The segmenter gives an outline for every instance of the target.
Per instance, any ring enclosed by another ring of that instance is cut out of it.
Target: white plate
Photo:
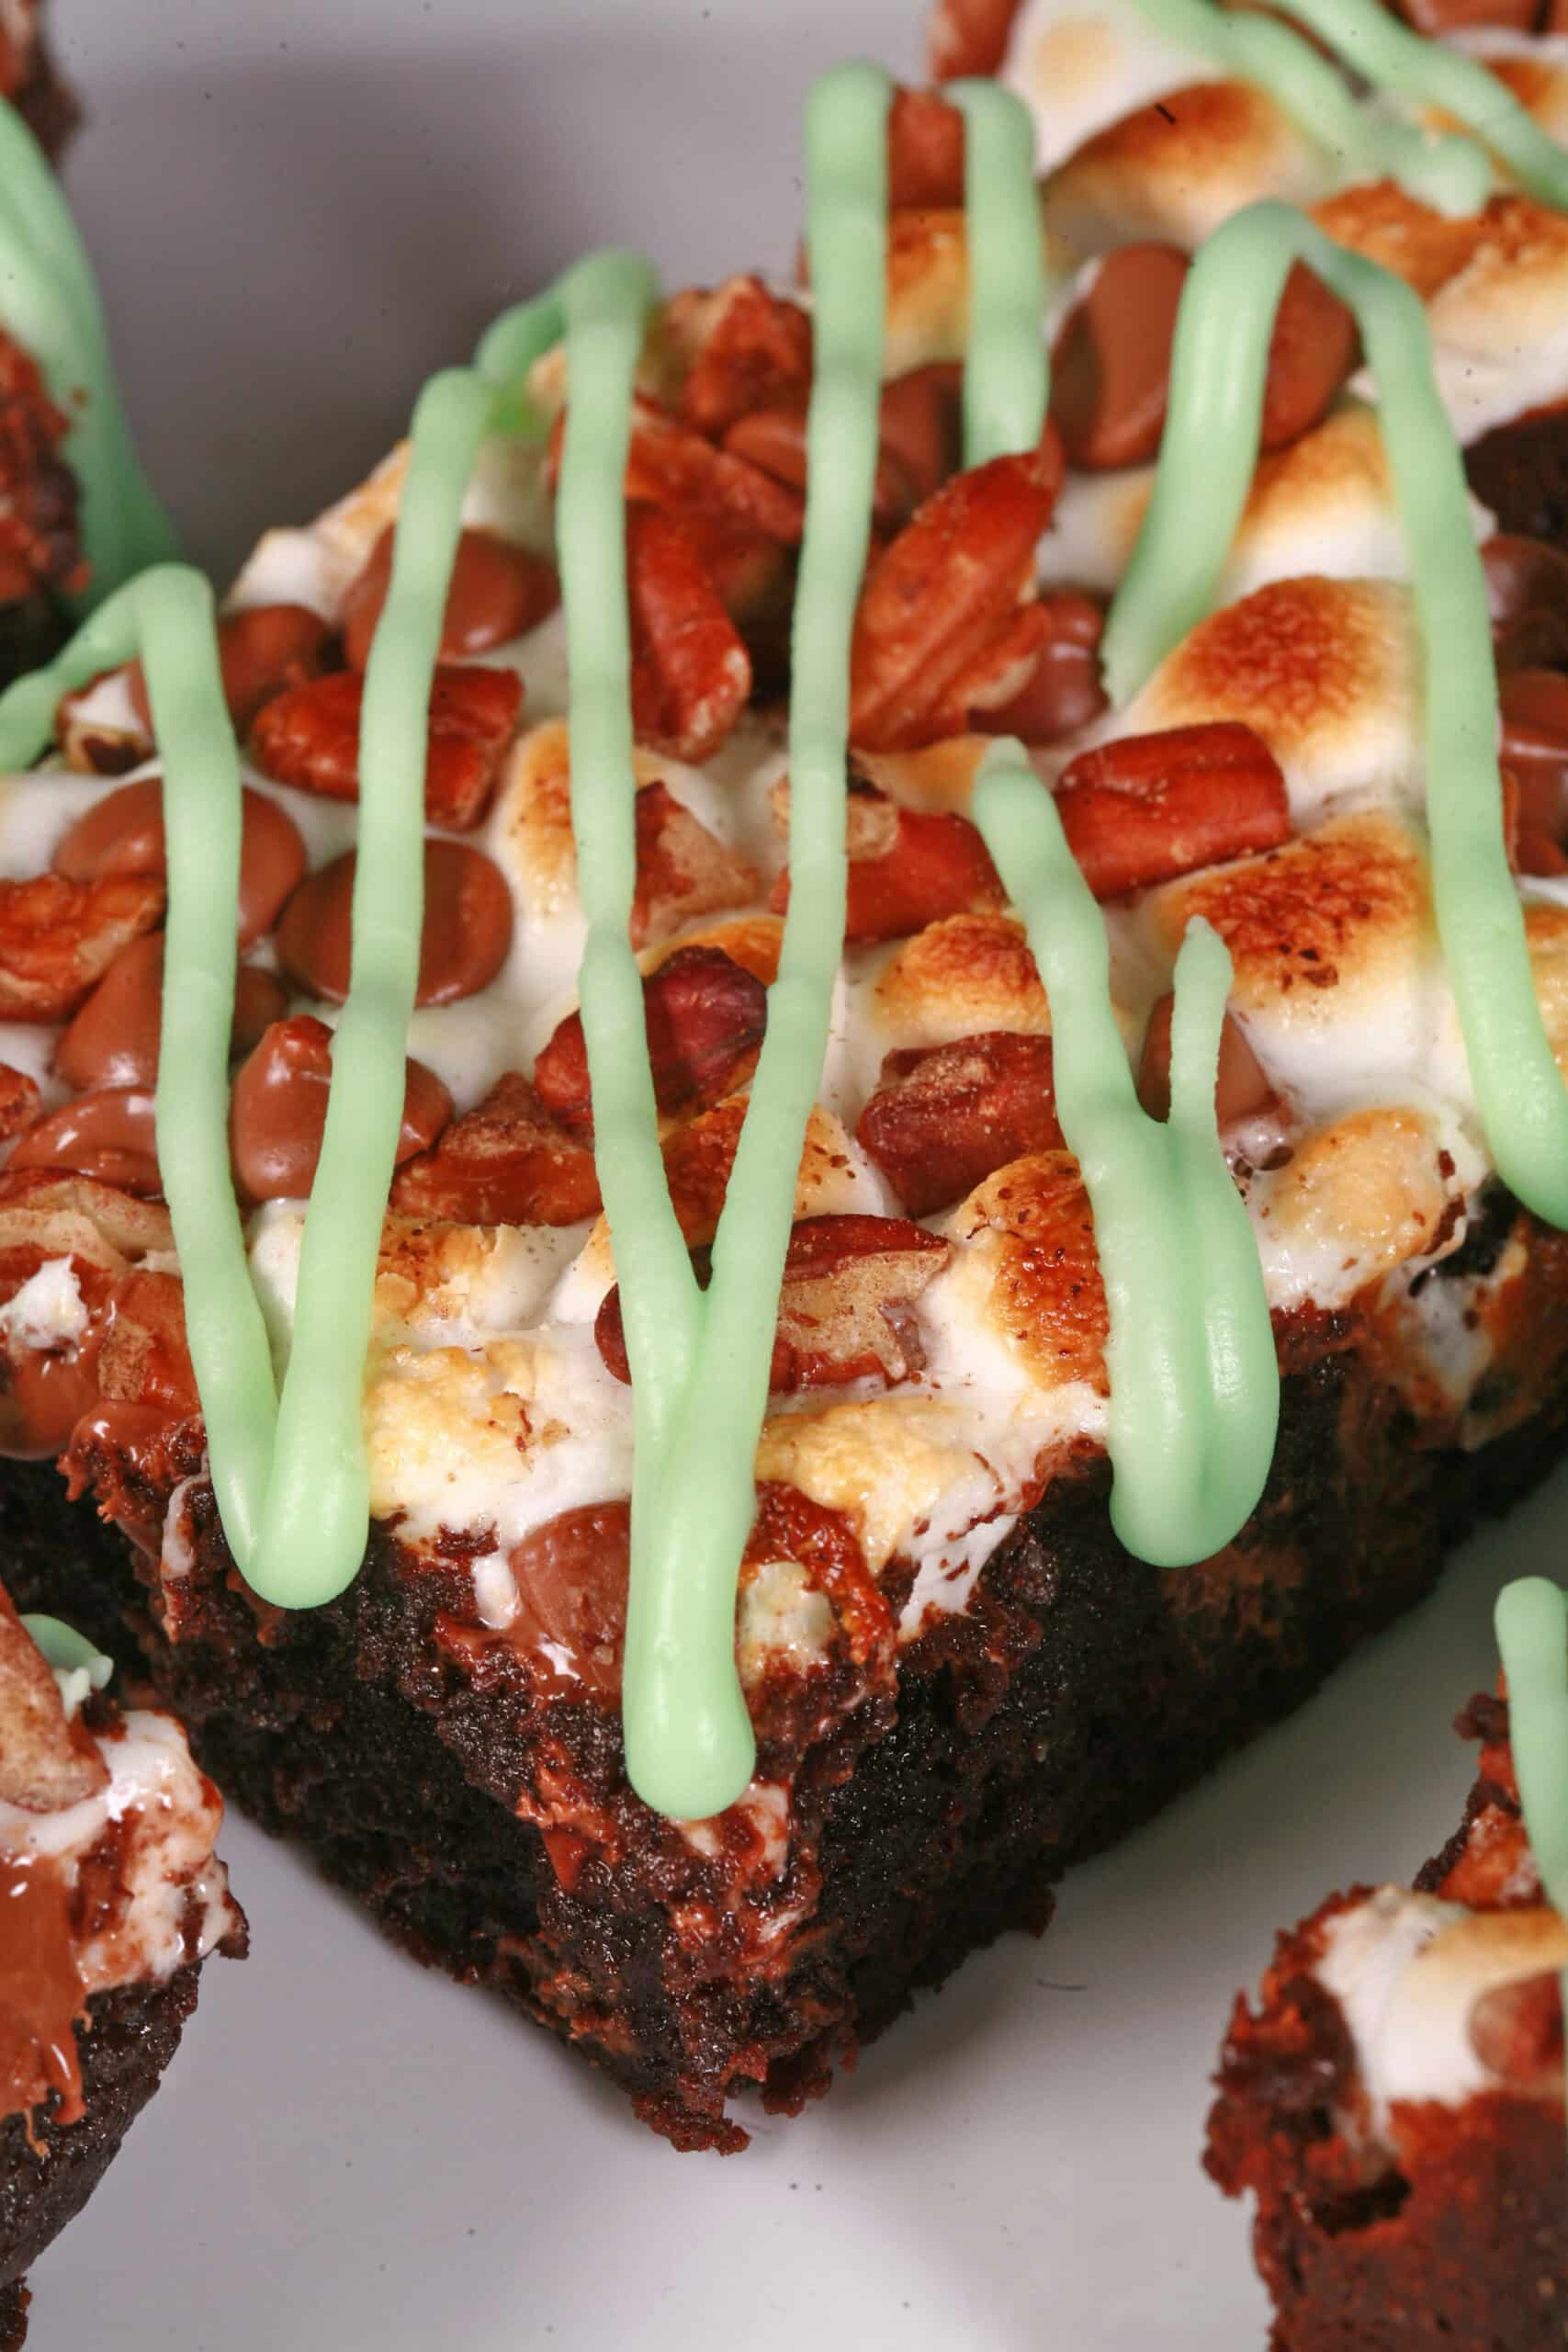
[[[1495,1669],[1489,1605],[1504,1577],[1560,1561],[1563,1482],[1461,1559],[1439,1598],[1347,1669],[1315,1704],[1112,1857],[1071,1879],[1044,1943],[1012,1938],[971,1962],[795,2122],[752,2117],[753,2147],[738,2160],[675,2156],[576,2060],[502,2007],[403,1961],[297,1860],[234,1819],[223,1843],[254,1932],[248,1965],[213,1964],[179,2061],[88,2211],[35,2271],[34,2352],[596,2352],[619,2342],[659,2352],[738,2341],[750,2351],[1247,2352],[1266,2331],[1243,2218],[1198,2170],[1209,2075],[1234,1991],[1255,1981],[1275,1929],[1350,1879],[1408,1873],[1454,1826],[1472,1765],[1446,1725]],[[641,239],[675,280],[786,260],[797,224],[796,106],[810,73],[852,47],[913,70],[923,0],[662,0],[551,9],[525,0],[57,0],[68,56],[93,109],[70,182],[103,274],[144,447],[199,551],[227,565],[265,522],[298,517],[352,483],[397,433],[422,374],[466,349],[488,315],[593,241]]]

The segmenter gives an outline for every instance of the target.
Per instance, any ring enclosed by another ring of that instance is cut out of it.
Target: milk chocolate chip
[[[54,1069],[76,1090],[154,1084],[157,1076],[164,976],[164,934],[149,934],[122,951],[59,1039]],[[237,971],[231,1052],[247,1052],[270,1023],[282,1017],[288,1010],[287,991],[271,973],[243,965]]]
[[[559,600],[558,580],[553,565],[528,550],[489,531],[467,528],[460,534],[444,615],[438,659],[461,662],[523,635],[548,615]],[[364,670],[389,586],[396,527],[388,526],[344,597],[343,618],[344,653],[352,668]]]
[[[162,779],[153,775],[125,786],[94,805],[70,827],[55,850],[54,870],[71,879],[87,881],[111,874],[164,875],[166,864]],[[306,870],[306,846],[297,826],[276,801],[248,786],[243,790],[238,935],[243,947],[265,935]]]
[[[1052,361],[1051,412],[1071,464],[1089,469],[1110,469],[1147,462],[1157,453],[1166,413],[1172,339],[1189,265],[1187,255],[1172,244],[1141,241],[1122,246],[1106,257],[1086,295],[1072,308],[1058,335]]]
[[[18,1141],[8,1162],[9,1169],[47,1168],[70,1170],[141,1197],[158,1196],[162,1189],[157,1157],[153,1090],[146,1085],[111,1087],[83,1095],[36,1123]]]
[[[513,905],[507,884],[492,861],[473,847],[434,839],[424,846],[424,913],[416,1003],[420,1006],[455,1002],[482,990],[502,967],[512,942]],[[355,852],[347,852],[303,881],[288,903],[277,929],[277,952],[284,970],[302,992],[340,1002],[348,995]]]
[[[243,733],[265,702],[286,688],[304,682],[326,668],[333,634],[327,623],[314,611],[293,603],[254,607],[220,616],[217,628],[220,676],[226,702],[237,731]],[[130,699],[143,727],[152,730],[151,710],[141,663],[133,662],[126,673]]]
[[[331,1077],[332,1031],[313,1016],[298,1015],[272,1023],[237,1073],[231,1101],[230,1133],[231,1162],[240,1192],[251,1201],[307,1196],[313,1182],[323,1136]],[[402,1122],[396,1152],[398,1165],[430,1147],[452,1116],[453,1102],[445,1085],[425,1065],[407,1059]]]
[[[1269,1079],[1238,1023],[1226,1013],[1221,1030],[1215,1094],[1216,1126],[1222,1134],[1238,1122],[1264,1112],[1275,1099]],[[1145,1038],[1136,1087],[1141,1105],[1150,1116],[1161,1120],[1169,1119],[1171,1027],[1174,997],[1168,992],[1154,1006]]]

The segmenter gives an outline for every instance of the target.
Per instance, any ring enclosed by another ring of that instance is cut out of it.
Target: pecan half
[[[929,55],[933,76],[940,81],[972,75],[988,76],[997,73],[1003,63],[1015,18],[1023,0],[938,0],[931,17],[928,37]]]
[[[631,696],[634,729],[637,741],[694,764],[711,757],[729,734],[751,692],[752,671],[746,647],[706,571],[697,545],[679,522],[655,506],[633,503],[626,512],[628,613],[631,637]]]
[[[887,201],[890,211],[914,208],[942,209],[963,207],[965,193],[964,116],[958,107],[933,90],[900,86],[895,93],[887,116]]]
[[[1067,841],[1097,899],[1110,899],[1161,882],[1201,867],[1272,848],[1288,839],[1292,831],[1283,776],[1269,748],[1250,728],[1225,720],[1127,737],[1077,755],[1064,772],[1057,792],[1057,807]]]
[[[166,890],[160,876],[112,875],[82,883],[51,873],[25,880],[0,882],[0,1018],[47,1023],[66,1018],[83,1002],[123,947],[156,926],[163,913]]]
[[[643,395],[635,401],[626,486],[627,499],[666,507],[681,516],[693,512],[756,529],[787,545],[798,545],[804,526],[804,505],[801,497],[731,452],[718,447]]]
[[[947,1261],[951,1245],[904,1219],[840,1213],[800,1219],[792,1229],[786,1257],[769,1376],[771,1393],[786,1393],[875,1378],[889,1386],[911,1376],[924,1363],[912,1304]],[[618,1285],[607,1292],[595,1321],[595,1340],[602,1358],[615,1379],[629,1380]],[[710,1272],[708,1251],[694,1252],[699,1281],[705,1286]]]
[[[914,1216],[925,1216],[958,1202],[995,1170],[1025,1155],[1061,1147],[1063,1139],[1055,1110],[1052,1045],[1046,1036],[992,1030],[937,1046],[893,1051],[884,1060],[879,1085],[862,1113],[856,1132],[858,1141],[889,1181],[902,1205]]]
[[[424,809],[429,822],[454,831],[470,831],[483,820],[492,798],[504,757],[517,731],[523,704],[522,680],[510,669],[442,664],[434,674],[428,720]],[[264,707],[252,730],[250,750],[256,765],[272,779],[332,799],[356,800],[359,796],[359,729],[365,680],[357,672],[344,670],[281,693]]]
[[[812,368],[812,328],[808,314],[795,302],[773,293],[753,275],[730,278],[700,302],[700,322],[679,402],[681,418],[702,434],[717,439],[738,419],[773,401],[805,392],[810,382]]]
[[[1060,448],[1052,434],[1050,446],[1024,455],[999,458],[954,478],[931,497],[872,567],[857,609],[851,652],[851,741],[870,750],[910,748],[936,739],[947,689],[1011,621],[1032,570],[1034,548],[1050,518],[1061,478]]]
[[[391,1206],[405,1213],[479,1225],[499,1224],[566,1226],[596,1214],[601,1204],[592,1152],[545,1114],[530,1083],[517,1072],[504,1072],[480,1103],[451,1123],[434,1148],[410,1159],[396,1174],[391,1192]]]
[[[642,982],[644,1012],[657,1107],[664,1114],[712,1104],[739,1083],[762,1039],[766,1020],[766,990],[761,982],[719,949],[694,946],[678,950]],[[571,1135],[586,1144],[592,1139],[592,1116],[587,1056],[580,1012],[563,1020],[536,1060],[534,1092],[547,1112]]]
[[[978,830],[962,814],[907,809],[869,785],[856,781],[850,789],[848,842],[849,854],[845,934],[846,944],[865,944],[909,935],[954,914],[1000,908],[1006,896]],[[775,913],[787,909],[790,883],[787,866],[776,880],[769,903]]]

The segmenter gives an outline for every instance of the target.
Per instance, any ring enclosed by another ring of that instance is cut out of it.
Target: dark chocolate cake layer
[[[199,1966],[190,1963],[161,1984],[126,1986],[93,1996],[88,2005],[92,2026],[78,2038],[85,2112],[77,2122],[61,2126],[45,2114],[35,2125],[36,2149],[28,2143],[26,2118],[14,2114],[0,2121],[0,2344],[20,2342],[20,2335],[3,2332],[24,2309],[17,2293],[26,2270],[86,2203],[138,2115],[155,2090],[197,2000]]]
[[[1103,1461],[1062,1477],[988,1563],[969,1609],[930,1626],[901,1658],[895,1706],[848,1714],[794,1761],[795,1862],[777,1896],[777,1935],[682,1935],[680,1917],[734,1916],[743,1857],[701,1852],[637,1805],[623,1787],[618,1720],[607,1708],[535,1696],[501,1664],[460,1668],[441,1640],[443,1580],[378,1532],[360,1579],[328,1609],[288,1615],[259,1610],[241,1587],[205,1488],[193,1508],[191,1556],[177,1584],[177,1643],[146,1608],[130,1545],[86,1531],[50,1467],[13,1464],[6,1479],[6,1573],[22,1600],[65,1610],[121,1655],[133,1623],[156,1686],[185,1718],[202,1762],[266,1827],[299,1838],[403,1945],[462,1978],[491,1984],[593,2056],[678,2146],[733,2148],[744,2142],[726,2102],[750,2086],[784,2109],[828,2086],[833,2062],[1005,1928],[1043,1928],[1062,1871],[1139,1824],[1237,1745],[1300,1702],[1351,1648],[1432,1588],[1445,1549],[1480,1512],[1507,1508],[1564,1452],[1568,1385],[1554,1351],[1535,1416],[1473,1453],[1413,1443],[1410,1417],[1343,1326],[1315,1329],[1306,1366],[1286,1377],[1279,1450],[1262,1506],[1233,1547],[1198,1568],[1162,1573],[1129,1556],[1110,1531]],[[562,1831],[563,1789],[574,1792],[591,1839]]]

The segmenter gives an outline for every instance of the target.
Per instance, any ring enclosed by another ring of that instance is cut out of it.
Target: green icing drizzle
[[[1016,741],[1001,741],[985,755],[972,808],[1011,899],[1022,913],[1051,1009],[1059,1122],[1089,1195],[1110,1317],[1108,1447],[1114,1469],[1111,1521],[1127,1549],[1159,1566],[1190,1565],[1225,1545],[1255,1508],[1269,1466],[1277,1428],[1279,1375],[1262,1272],[1250,1223],[1218,1143],[1213,1115],[1218,1046],[1231,977],[1230,956],[1210,925],[1191,923],[1176,967],[1169,1122],[1153,1121],[1141,1108],[1111,1006],[1108,936],[1103,916],[1067,846],[1055,804]]]
[[[628,1777],[648,1804],[675,1817],[705,1817],[736,1800],[752,1775],[755,1746],[733,1658],[737,1569],[755,1512],[755,1446],[766,1410],[773,1329],[807,1124],[819,1083],[844,928],[848,643],[869,539],[883,343],[882,305],[864,295],[885,277],[886,76],[868,65],[848,65],[816,84],[807,111],[807,250],[814,294],[815,366],[808,424],[808,500],[795,618],[789,752],[791,899],[765,1035],[715,1244],[709,1290],[696,1291],[659,1158],[638,978],[626,937],[635,872],[621,494],[628,398],[648,288],[633,265],[615,259],[568,282],[569,413],[558,514],[571,685],[573,819],[590,928],[581,993],[595,1110],[596,1159],[615,1247],[637,1414],[630,1586],[622,1690]]]
[[[30,130],[13,107],[0,106],[0,268],[5,281],[0,304],[7,327],[38,361],[56,400],[72,420],[64,448],[81,486],[84,543],[93,573],[86,601],[96,602],[142,567],[174,553],[175,533],[137,461],[109,355],[107,329],[93,272],[59,186]]]
[[[1290,28],[1264,17],[1215,6],[1211,0],[1136,0],[1145,16],[1172,40],[1235,77],[1249,80],[1267,89],[1305,133],[1337,160],[1346,181],[1392,176],[1416,198],[1450,216],[1476,210],[1487,195],[1492,175],[1486,153],[1474,141],[1456,134],[1432,134],[1374,111],[1354,95],[1335,67]],[[1382,11],[1361,0],[1287,0],[1297,14],[1316,25],[1319,13],[1340,13],[1359,25]],[[1501,117],[1506,105],[1523,114],[1494,78],[1468,62],[1453,58],[1491,92],[1489,119]],[[1419,52],[1432,46],[1413,35],[1403,36]],[[1522,118],[1536,141],[1543,139],[1527,116]],[[1451,110],[1472,120],[1472,110],[1451,105]]]
[[[974,230],[969,241],[970,318],[964,389],[964,464],[972,469],[999,455],[1026,451],[1039,441],[1048,403],[1049,361],[1043,329],[1046,287],[1039,204],[1033,178],[1033,128],[1027,107],[992,81],[959,81],[945,93],[961,106],[965,119],[965,214]]]
[[[1113,700],[1121,705],[1210,608],[1250,484],[1257,451],[1271,321],[1291,263],[1305,260],[1356,312],[1386,421],[1384,439],[1410,559],[1413,600],[1424,646],[1427,786],[1436,923],[1451,975],[1478,1108],[1498,1172],[1522,1201],[1552,1224],[1568,1227],[1568,1101],[1542,1023],[1529,962],[1522,910],[1505,850],[1497,761],[1497,699],[1483,575],[1471,528],[1461,456],[1433,379],[1427,326],[1418,296],[1383,268],[1333,243],[1291,207],[1270,202],[1249,206],[1218,229],[1195,258],[1182,301],[1173,354],[1170,402],[1154,495],[1104,634],[1105,673]]]
[[[279,1606],[320,1605],[347,1586],[363,1558],[368,1512],[361,1404],[375,1270],[401,1113],[406,1033],[415,991],[423,908],[424,719],[464,491],[479,440],[498,409],[514,422],[524,412],[514,387],[456,369],[431,381],[415,410],[391,585],[367,676],[361,759],[365,816],[356,873],[351,990],[335,1035],[326,1130],[302,1246],[293,1345],[281,1398],[275,1388],[265,1324],[251,1283],[226,1147],[227,1063],[234,973],[241,807],[239,762],[220,680],[210,588],[186,567],[161,566],[115,592],[52,663],[0,696],[0,766],[24,767],[47,743],[58,695],[140,653],[164,775],[169,894],[158,1113],[160,1159],[185,1282],[187,1337],[206,1419],[214,1487],[230,1545],[254,1589]],[[480,352],[483,368],[523,370],[558,333],[559,307],[547,299],[499,321]]]
[[[21,1623],[52,1671],[63,1675],[85,1674],[92,1690],[105,1689],[113,1673],[113,1661],[96,1649],[88,1639],[62,1620],[47,1613],[31,1612],[21,1615]]]
[[[1506,164],[1529,194],[1554,209],[1568,209],[1568,155],[1540,127],[1505,85],[1480,62],[1448,45],[1416,34],[1373,0],[1285,0],[1290,9],[1340,54],[1349,67],[1375,86],[1402,98],[1439,107],[1469,126]],[[1159,6],[1172,6],[1172,0],[1156,0]],[[1473,202],[1453,209],[1473,210]]]
[[[1249,1221],[1219,1147],[1213,1111],[1219,1037],[1232,973],[1228,955],[1208,924],[1192,925],[1178,960],[1172,1043],[1172,1109],[1168,1124],[1150,1120],[1140,1107],[1111,1001],[1109,944],[1103,917],[1067,847],[1055,805],[1016,742],[992,746],[978,774],[973,812],[1014,903],[1022,910],[1053,1011],[1056,1097],[1063,1129],[1089,1191],[1110,1317],[1108,1449],[1113,1464],[1112,1522],[1128,1548],[1159,1566],[1188,1565],[1227,1544],[1256,1505],[1271,1457],[1278,1421],[1278,1367],[1261,1270]],[[965,382],[965,458],[969,465],[1038,443],[1047,406],[1043,280],[1027,113],[987,85],[958,85],[966,118],[966,206],[972,227],[972,324]]]
[[[1568,1595],[1546,1578],[1535,1577],[1511,1582],[1500,1594],[1495,1610],[1497,1637],[1507,1684],[1513,1754],[1529,1841],[1545,1889],[1559,1912],[1568,1920]]]

